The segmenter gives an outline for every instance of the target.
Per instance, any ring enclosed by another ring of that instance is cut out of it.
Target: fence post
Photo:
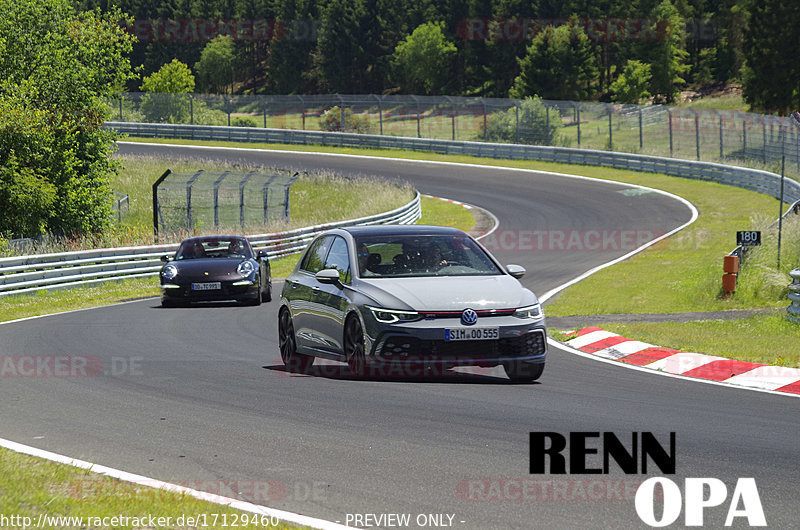
[[[484,102],[482,97],[481,101],[483,113],[483,131],[484,141],[488,140],[487,117],[487,112],[485,100]]]
[[[245,188],[247,183],[253,175],[257,173],[257,171],[251,171],[245,175],[242,179],[239,184],[239,193],[240,221],[240,225],[244,230],[245,224]]]
[[[231,172],[225,170],[215,181],[213,187],[213,202],[214,220],[214,224],[215,228],[219,228],[219,211],[218,207],[219,191],[219,187],[222,182],[226,176]]]
[[[290,187],[295,180],[299,177],[299,172],[296,172],[290,179],[285,186],[284,191],[284,220],[286,221],[290,220]]]
[[[120,96],[119,101],[119,121],[124,121],[123,116],[123,98],[124,97]]]
[[[519,143],[520,141],[520,125],[519,112],[519,108],[518,104],[515,103],[515,110],[516,124],[515,143]]]
[[[580,106],[580,102],[576,102],[577,114],[577,145],[580,149],[581,143],[581,121]]]
[[[159,230],[158,226],[159,220],[160,206],[158,196],[158,187],[167,177],[171,173],[171,169],[167,169],[154,183],[152,187],[153,216],[154,242],[158,243],[158,238]]]
[[[194,118],[193,103],[193,99],[194,99],[192,95],[189,95],[190,109],[190,124],[194,126]]]
[[[551,143],[547,140],[549,140],[550,134],[550,107],[545,104],[546,116],[546,123],[545,136],[544,140],[549,142],[547,144]]]
[[[717,111],[714,112],[718,112],[719,116],[719,136],[720,156],[720,160],[724,159],[723,135],[723,122],[721,113]]]
[[[609,115],[608,127],[609,133],[609,150],[613,152],[613,131],[612,112],[612,108],[610,104],[607,104],[607,108]]]
[[[380,135],[383,135],[383,121],[382,108],[382,104],[380,96],[374,95],[373,96],[377,102],[379,114],[379,125]]]
[[[192,186],[197,179],[205,170],[201,170],[196,173],[187,181],[186,186],[187,219],[187,229],[191,231],[193,226],[192,207]]]
[[[698,113],[696,109],[691,109],[694,114],[695,129],[696,143],[696,159],[700,161],[700,145],[699,122],[699,117]]]
[[[746,154],[747,146],[747,136],[746,121],[746,117],[747,116],[743,117],[743,123],[742,127],[743,133],[743,148],[742,153],[745,158],[747,157],[747,152]]]
[[[639,142],[640,150],[644,149],[643,148],[643,115],[642,108],[643,107],[639,106],[638,113],[639,136]]]
[[[672,111],[667,107],[668,119],[669,137],[669,141],[670,157],[674,157],[673,156],[674,149],[673,138]]]
[[[762,116],[762,127],[763,149],[763,162],[766,164],[768,160],[767,153],[767,136],[766,117]]]

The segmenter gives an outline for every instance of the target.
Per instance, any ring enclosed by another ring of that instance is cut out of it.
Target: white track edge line
[[[340,524],[291,512],[270,508],[252,503],[197,490],[190,488],[103,466],[65,456],[0,438],[0,447],[31,456],[42,458],[127,482],[139,485],[190,496],[199,500],[226,506],[243,511],[260,515],[275,517],[281,520],[313,528],[337,530],[352,528]]]

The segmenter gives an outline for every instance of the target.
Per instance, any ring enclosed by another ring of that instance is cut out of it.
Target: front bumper
[[[547,349],[545,319],[521,319],[511,316],[483,318],[476,326],[463,326],[458,319],[450,318],[424,319],[420,321],[384,324],[373,319],[367,323],[367,341],[368,361],[377,364],[386,364],[448,366],[462,366],[466,365],[491,367],[510,362],[544,363]],[[499,332],[499,339],[452,341],[445,340],[445,329],[467,328],[496,327]]]
[[[210,301],[239,300],[252,299],[260,295],[260,288],[257,281],[250,281],[245,285],[235,285],[241,283],[245,280],[225,281],[220,281],[221,288],[217,290],[191,290],[191,282],[183,283],[168,282],[162,279],[161,286],[162,300],[179,301]]]

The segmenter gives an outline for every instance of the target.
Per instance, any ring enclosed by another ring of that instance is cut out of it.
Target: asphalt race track
[[[597,362],[551,348],[545,373],[536,385],[511,385],[500,370],[470,370],[461,377],[353,380],[346,367],[326,366],[307,376],[290,375],[283,371],[276,342],[276,301],[255,308],[221,304],[181,309],[161,309],[153,299],[0,326],[0,356],[83,356],[102,372],[93,377],[0,377],[0,437],[115,468],[345,524],[347,514],[408,513],[415,526],[417,514],[451,514],[456,528],[643,528],[632,499],[639,481],[663,474],[651,465],[647,475],[624,475],[612,460],[609,475],[529,475],[529,431],[609,431],[626,441],[635,432],[652,432],[666,445],[671,431],[676,433],[677,474],[670,476],[682,489],[684,477],[715,477],[728,485],[728,500],[720,507],[706,510],[706,526],[721,527],[738,477],[755,477],[768,525],[777,528],[797,527],[800,511],[796,490],[800,477],[800,399],[684,381]],[[523,172],[305,154],[203,150],[202,157],[234,159],[274,166],[329,169],[409,181],[422,192],[476,204],[496,213],[504,239],[494,251],[503,263],[519,263],[529,270],[522,282],[540,294],[628,250],[613,247],[611,234],[605,247],[530,250],[529,231],[543,230],[546,238],[625,230],[661,234],[686,222],[692,214],[684,204],[656,193],[621,193],[630,187]],[[196,150],[123,144],[121,153],[198,157]],[[590,456],[590,467],[602,467],[602,457]]]

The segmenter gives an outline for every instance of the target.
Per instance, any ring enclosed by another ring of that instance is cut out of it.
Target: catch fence
[[[193,232],[207,228],[222,229],[236,228],[245,231],[257,227],[266,226],[275,221],[288,222],[291,216],[290,205],[290,187],[299,176],[297,172],[286,170],[276,170],[268,173],[253,171],[247,173],[230,171],[218,172],[201,170],[194,172],[174,172],[167,170],[153,185],[153,225],[155,234],[166,233]]]
[[[122,122],[236,126],[254,128],[291,129],[313,131],[334,131],[447,140],[500,142],[594,149],[709,161],[733,160],[759,168],[776,170],[778,161],[785,155],[789,174],[800,174],[800,131],[793,118],[724,110],[645,105],[543,100],[535,105],[516,99],[402,95],[251,95],[229,96],[192,94],[155,94],[127,93],[109,103],[112,120]]]

